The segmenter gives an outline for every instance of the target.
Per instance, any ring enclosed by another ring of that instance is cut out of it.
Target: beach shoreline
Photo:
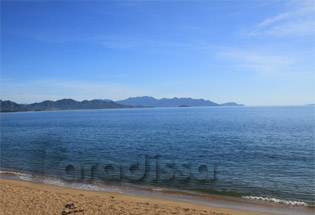
[[[1,202],[1,206],[0,210],[1,214],[41,214],[45,213],[54,214],[61,214],[65,209],[66,204],[74,203],[78,210],[82,210],[85,212],[77,212],[77,214],[165,214],[214,214],[237,215],[245,215],[282,214],[280,213],[268,213],[251,210],[244,210],[209,206],[202,204],[172,199],[146,196],[131,195],[106,191],[86,190],[49,184],[11,179],[4,178],[0,178]]]

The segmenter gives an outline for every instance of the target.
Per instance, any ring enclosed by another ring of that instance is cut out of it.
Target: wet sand
[[[58,215],[66,212],[70,214],[83,214],[87,215],[108,214],[180,214],[197,214],[226,215],[252,215],[273,214],[251,211],[232,209],[217,207],[212,207],[200,204],[187,202],[176,200],[151,197],[147,197],[131,195],[102,191],[98,191],[84,190],[39,183],[0,178],[0,215],[23,214],[27,215],[30,214],[54,214]],[[66,205],[73,203],[75,208],[65,208]]]

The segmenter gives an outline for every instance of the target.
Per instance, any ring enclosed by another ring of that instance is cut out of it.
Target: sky
[[[69,98],[78,100],[105,99],[119,100],[137,96],[152,96],[158,98],[187,97],[208,99],[217,103],[236,102],[251,106],[288,105],[302,105],[315,103],[315,6],[314,0],[242,0],[205,0],[181,1],[177,0],[117,1],[21,1],[1,1],[1,100],[13,100],[18,103],[28,103]]]

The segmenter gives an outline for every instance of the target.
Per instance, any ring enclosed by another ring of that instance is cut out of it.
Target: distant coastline
[[[0,100],[0,111],[3,112],[16,112],[39,111],[48,111],[69,110],[73,110],[96,109],[105,109],[128,108],[133,108],[133,106],[124,105],[116,103],[112,101],[92,100],[88,101],[88,100],[81,101],[81,102],[71,99],[63,99],[55,101],[46,100],[42,102],[29,104],[19,104],[9,100],[5,101]]]
[[[167,98],[157,99],[153,97],[147,96],[143,96],[139,97],[131,97],[127,99],[123,100],[116,101],[116,103],[122,104],[125,105],[137,106],[150,107],[195,107],[216,106],[243,106],[245,105],[234,103],[236,102],[229,102],[221,104],[208,100],[203,99],[183,98],[176,98],[178,97],[171,98]]]
[[[4,101],[0,100],[0,112],[16,112],[39,111],[46,111],[69,110],[75,110],[98,109],[106,109],[129,108],[143,108],[166,107],[194,107],[217,106],[244,106],[244,105],[231,102],[220,104],[213,102],[209,100],[200,99],[184,98],[170,98],[156,99],[152,97],[144,96],[142,97],[133,97],[123,100],[118,101],[114,101],[107,99],[98,99],[90,100],[78,101],[71,99],[63,99],[55,101],[47,100],[40,102],[33,103],[29,104],[19,104],[13,101],[8,100]]]

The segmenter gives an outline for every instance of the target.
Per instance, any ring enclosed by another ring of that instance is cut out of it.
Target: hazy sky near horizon
[[[91,99],[109,99],[116,100],[137,96],[205,98],[220,103],[233,101],[248,105],[302,105],[315,102],[315,21],[314,0],[278,0],[230,1],[226,0],[176,1],[149,1],[1,1],[1,99],[24,103],[71,98],[78,100]]]

